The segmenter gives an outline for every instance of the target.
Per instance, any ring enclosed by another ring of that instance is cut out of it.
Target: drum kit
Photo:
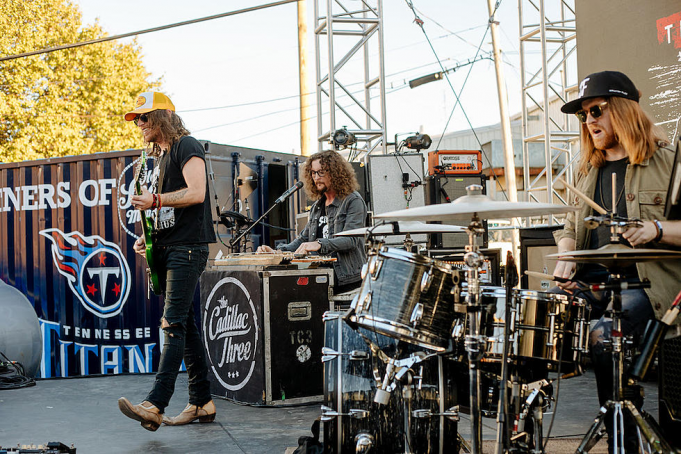
[[[324,381],[325,396],[321,419],[324,423],[325,452],[346,453],[440,453],[465,452],[482,453],[482,417],[497,417],[496,453],[515,452],[544,453],[542,416],[553,400],[553,375],[560,379],[580,375],[588,346],[590,308],[584,300],[576,296],[516,289],[517,279],[512,253],[508,255],[505,287],[482,286],[479,275],[483,258],[477,241],[484,232],[481,220],[559,214],[577,210],[573,207],[542,203],[496,201],[481,194],[482,186],[468,186],[468,194],[448,204],[426,206],[381,214],[374,218],[389,221],[382,225],[340,233],[346,236],[365,236],[370,257],[362,270],[362,284],[348,311],[325,314]],[[459,272],[446,263],[412,252],[408,239],[405,249],[383,247],[380,236],[443,232],[467,232],[469,240],[464,257],[466,272]],[[556,257],[561,260],[605,265],[613,275],[609,285],[613,292],[613,329],[620,328],[618,269],[636,261],[681,257],[681,253],[656,249],[647,250],[611,245],[601,250],[567,252]],[[470,414],[470,443],[458,434],[459,411]],[[606,413],[601,414],[577,452],[588,452]],[[649,445],[661,446],[659,433],[642,421],[639,427]],[[613,336],[613,357],[621,385],[622,354],[621,341]],[[634,406],[617,395],[610,406],[621,414]],[[471,221],[467,227],[452,226],[445,223],[465,220]],[[424,224],[424,221],[438,221],[444,224]]]

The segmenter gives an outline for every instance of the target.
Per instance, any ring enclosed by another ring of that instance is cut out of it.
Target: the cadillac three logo
[[[253,373],[256,362],[256,350],[258,343],[258,322],[254,304],[248,291],[240,280],[230,277],[225,277],[215,284],[206,301],[203,317],[203,327],[205,347],[208,354],[209,362],[215,377],[226,389],[233,391],[240,390],[247,384]]]

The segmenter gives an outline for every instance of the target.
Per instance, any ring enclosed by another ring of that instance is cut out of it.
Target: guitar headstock
[[[134,177],[136,193],[139,196],[142,192],[141,187],[146,177],[147,169],[147,161],[146,150],[142,150],[142,152],[138,160],[139,161],[136,168]]]

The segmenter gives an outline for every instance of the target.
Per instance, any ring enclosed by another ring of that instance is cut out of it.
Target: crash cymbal
[[[640,262],[648,261],[671,260],[679,260],[681,257],[681,251],[668,250],[662,249],[654,249],[632,248],[622,244],[609,244],[600,248],[588,250],[570,251],[548,255],[547,258],[554,258],[561,261],[580,263],[597,263],[609,268],[616,266],[625,267]]]
[[[413,220],[428,221],[455,222],[465,220],[471,220],[475,214],[481,219],[494,219],[520,217],[538,216],[565,213],[572,211],[578,211],[576,207],[544,203],[496,201],[485,195],[479,194],[461,196],[451,203],[424,206],[374,215],[376,219],[398,220],[403,221]]]
[[[467,230],[462,226],[458,226],[438,224],[428,224],[417,221],[399,221],[397,226],[393,223],[388,223],[371,227],[366,227],[343,231],[333,236],[353,236],[362,237],[368,234],[376,236],[415,234],[448,233],[464,232]],[[395,230],[398,226],[399,230]]]

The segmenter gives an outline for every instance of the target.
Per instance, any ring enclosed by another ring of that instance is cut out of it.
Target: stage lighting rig
[[[425,134],[415,134],[417,135],[407,137],[405,140],[405,144],[408,149],[417,150],[427,149],[432,145],[432,141],[429,135]]]
[[[331,141],[336,149],[344,149],[349,147],[356,143],[356,137],[346,129],[348,128],[344,126],[343,128],[335,131],[332,137],[332,141]]]

